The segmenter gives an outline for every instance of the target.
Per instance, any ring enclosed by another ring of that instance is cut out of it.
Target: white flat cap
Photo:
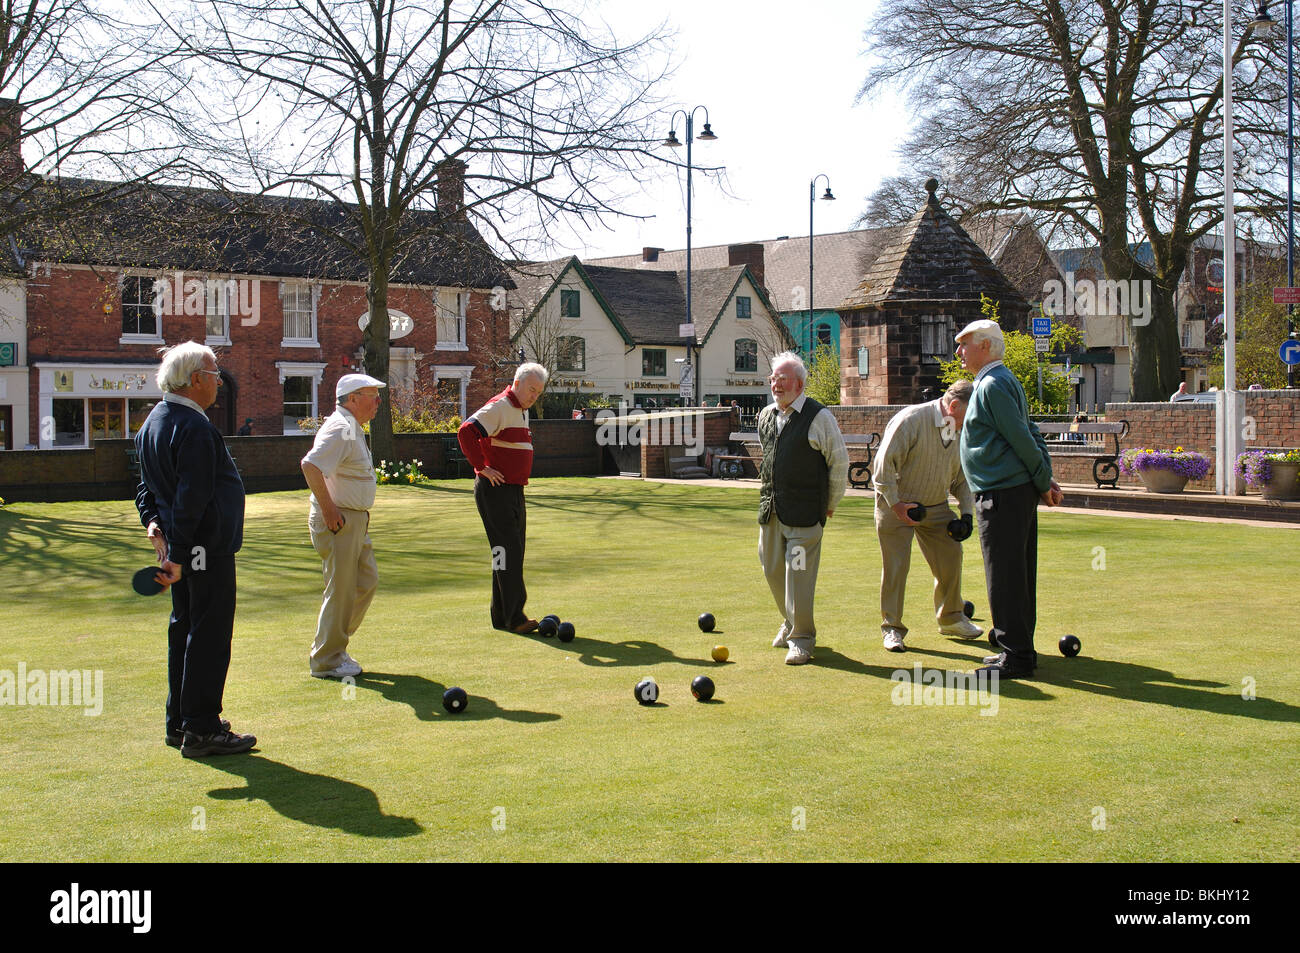
[[[340,399],[353,392],[365,387],[387,387],[384,382],[365,374],[348,374],[342,376],[338,381],[336,387],[336,399]]]
[[[970,323],[955,335],[954,340],[960,342],[964,337],[977,332],[981,332],[984,338],[999,339],[1003,338],[1002,330],[996,322],[986,319],[982,319]]]

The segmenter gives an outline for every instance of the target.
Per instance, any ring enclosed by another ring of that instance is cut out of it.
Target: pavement
[[[1093,484],[1062,484],[1066,502],[1054,511],[1064,513],[1136,518],[1235,523],[1300,530],[1300,502],[1265,501],[1258,496],[1225,496],[1210,491],[1189,489],[1177,494],[1154,494],[1139,486],[1123,486],[1099,489]],[[648,478],[648,482],[742,489],[757,491],[759,484],[758,479],[690,479]],[[845,496],[856,497],[873,497],[873,491],[849,487]],[[619,476],[608,479],[643,479],[638,477]]]

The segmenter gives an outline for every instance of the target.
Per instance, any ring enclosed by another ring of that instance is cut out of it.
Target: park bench
[[[1128,434],[1129,426],[1127,421],[1112,422],[1093,422],[1037,423],[1038,430],[1044,435],[1044,440],[1051,455],[1063,457],[1089,457],[1093,459],[1093,478],[1099,489],[1106,485],[1116,489],[1119,475],[1117,460],[1121,452],[1120,441]]]
[[[860,489],[869,489],[871,485],[871,475],[870,466],[874,452],[879,446],[880,434],[874,432],[867,434],[842,434],[847,448],[865,450],[866,456],[865,461],[850,461],[848,476],[848,485]],[[761,460],[761,448],[753,455],[719,455],[714,458],[720,461],[720,476],[737,478],[743,475],[743,468],[746,461],[750,462],[757,468]],[[759,445],[759,438],[757,432],[734,432],[729,435],[729,440],[733,443]]]
[[[456,433],[443,435],[442,440],[444,460],[444,476],[449,477],[454,474],[458,478],[465,475],[464,471],[468,469],[472,472],[472,466],[464,454]]]

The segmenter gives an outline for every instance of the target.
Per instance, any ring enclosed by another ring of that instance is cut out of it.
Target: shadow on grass
[[[331,828],[365,837],[392,838],[414,836],[424,830],[415,819],[385,814],[374,792],[358,784],[333,777],[305,772],[283,763],[255,756],[225,756],[202,761],[206,766],[244,778],[247,787],[224,788],[210,791],[209,796],[217,800],[260,800],[286,818],[316,827]]]
[[[1212,690],[1230,687],[1228,682],[1182,678],[1167,670],[1132,663],[1085,657],[1066,658],[1040,652],[1037,671],[1031,680],[1002,680],[999,692],[1006,697],[1038,700],[1054,698],[1037,686],[1068,688],[1114,698],[1266,721],[1300,722],[1300,707],[1258,696],[1247,701],[1237,689],[1230,694]],[[909,648],[909,655],[929,656],[963,662],[960,671],[969,671],[981,665],[984,655],[993,653],[991,649],[982,648],[976,657],[952,652]],[[898,668],[910,668],[912,664],[900,664]]]
[[[712,668],[719,664],[710,659],[680,657],[671,650],[651,641],[636,639],[613,643],[587,639],[577,639],[569,643],[560,643],[556,640],[544,639],[547,643],[562,651],[573,652],[582,664],[594,667],[649,666],[664,663],[678,663],[683,665]]]
[[[452,716],[442,708],[442,697],[448,686],[417,675],[384,673],[368,671],[356,678],[356,687],[376,691],[387,700],[410,706],[417,718],[422,721],[454,720],[459,721],[476,721],[497,718],[518,722],[533,723],[559,720],[561,715],[553,713],[503,709],[491,699],[471,692],[464,712]]]

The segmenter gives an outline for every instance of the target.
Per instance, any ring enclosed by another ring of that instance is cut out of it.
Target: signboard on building
[[[1032,319],[1033,328],[1032,332],[1034,336],[1049,336],[1051,333],[1051,317],[1036,317]]]
[[[1273,290],[1273,304],[1300,304],[1300,288],[1286,287],[1275,287]]]
[[[13,342],[0,342],[0,366],[15,366],[17,362],[17,343]]]

